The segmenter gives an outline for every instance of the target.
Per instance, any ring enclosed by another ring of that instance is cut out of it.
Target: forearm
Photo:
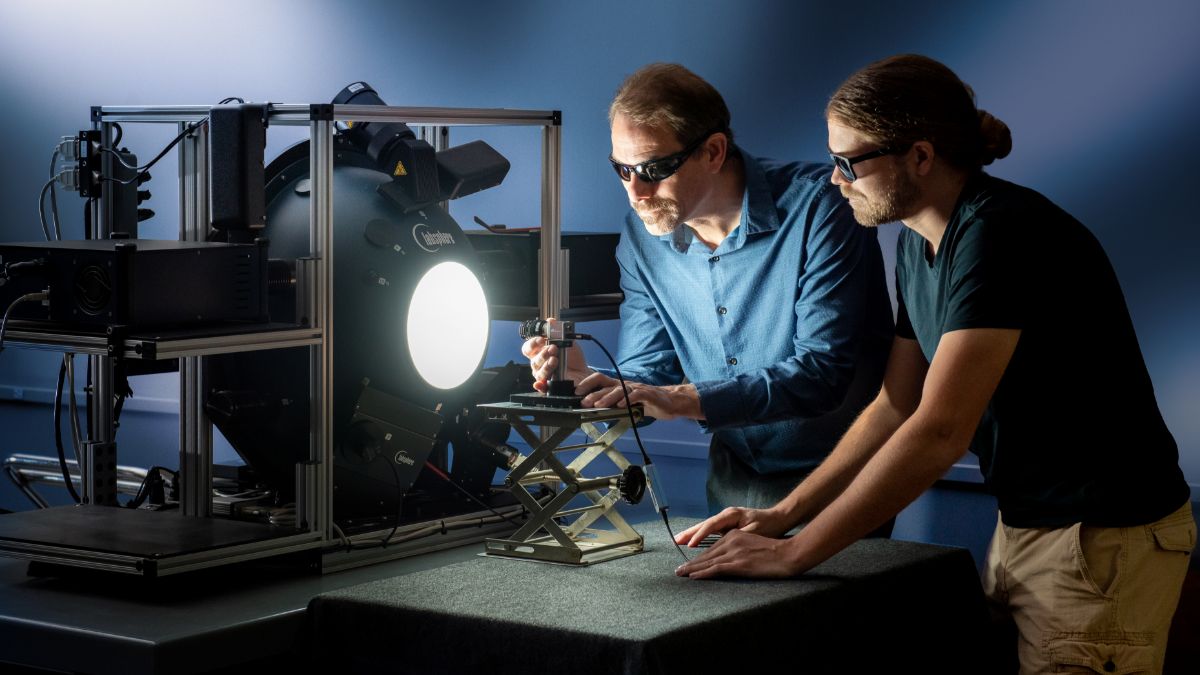
[[[677,574],[698,578],[721,576],[793,576],[811,569],[898,513],[938,479],[966,449],[1016,347],[1021,332],[1014,329],[965,329],[942,334],[936,359],[927,365],[915,340],[896,337],[882,391],[824,465],[778,506],[798,521],[811,516],[809,524],[795,536],[787,540],[770,539],[779,532],[782,518],[770,511],[728,509],[690,531],[690,544],[713,532],[730,532],[709,550],[678,568]],[[729,528],[748,519],[772,526],[761,536]]]
[[[809,521],[842,494],[872,457],[902,425],[907,417],[880,398],[877,399],[865,408],[826,460],[789,495],[773,508],[778,512],[793,526]]]
[[[961,436],[947,433],[935,423],[927,423],[914,415],[866,462],[852,482],[798,534],[788,542],[792,558],[800,570],[810,569],[864,536],[898,513],[941,477],[965,451],[966,442]]]
[[[837,409],[845,400],[855,373],[853,358],[830,353],[799,355],[727,378],[698,381],[696,385],[711,429],[732,428],[800,417],[809,418],[821,416]]]

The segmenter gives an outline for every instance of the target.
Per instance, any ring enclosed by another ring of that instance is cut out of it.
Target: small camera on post
[[[542,319],[530,319],[521,323],[519,327],[520,337],[524,340],[539,336],[545,338],[549,344],[558,347],[558,363],[555,371],[548,380],[548,387],[546,393],[532,392],[510,395],[510,402],[539,407],[568,408],[577,408],[582,406],[582,397],[575,394],[575,382],[567,377],[568,368],[569,348],[573,345],[575,334],[575,326],[573,321],[553,321]]]

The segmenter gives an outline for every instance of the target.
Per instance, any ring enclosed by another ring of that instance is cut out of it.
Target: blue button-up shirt
[[[858,226],[846,202],[828,180],[830,166],[808,163],[781,164],[743,154],[746,182],[740,223],[714,251],[694,236],[692,228],[682,226],[668,235],[652,236],[632,210],[627,217],[617,254],[625,300],[622,305],[618,361],[625,378],[658,386],[689,381],[696,386],[706,420],[703,424],[759,473],[813,468],[826,456],[860,410],[877,394],[894,329],[880,250],[874,229]]]

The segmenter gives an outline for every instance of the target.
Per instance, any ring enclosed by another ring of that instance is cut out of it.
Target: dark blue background
[[[1107,249],[1121,278],[1165,417],[1178,440],[1188,481],[1200,483],[1200,416],[1195,393],[1200,374],[1200,223],[1197,218],[1200,88],[1200,4],[1190,0],[1132,3],[1123,1],[838,3],[681,1],[533,2],[67,2],[12,0],[0,4],[0,240],[39,240],[35,203],[56,138],[87,126],[90,105],[214,103],[227,96],[282,102],[325,102],[350,81],[367,80],[393,105],[561,109],[563,113],[563,227],[615,230],[627,204],[608,164],[607,102],[623,77],[648,61],[681,61],[713,83],[727,98],[740,144],[756,155],[821,160],[825,147],[823,102],[845,76],[868,61],[909,50],[941,59],[976,89],[980,103],[1013,129],[1014,153],[991,168],[994,174],[1038,189],[1090,226]],[[14,349],[0,354],[1,453],[50,451],[48,399],[56,369],[55,356]],[[451,211],[465,224],[475,215],[512,225],[537,224],[540,136],[533,130],[454,131],[453,141],[484,137],[510,156],[515,168],[503,188],[455,204]],[[132,464],[173,463],[176,444],[172,379],[139,383],[122,431],[122,458]],[[689,422],[648,428],[653,452],[680,460],[676,490],[687,504],[699,504],[705,440]],[[149,186],[158,215],[146,234],[174,237],[176,206],[173,159],[166,160]],[[174,134],[167,126],[127,127],[127,144],[147,158]],[[496,325],[489,363],[518,355],[510,324]],[[61,196],[68,236],[80,237],[80,202],[74,195]],[[269,155],[299,138],[297,130],[271,129]],[[8,485],[0,489],[0,507],[26,508]],[[889,264],[898,224],[879,230]],[[1080,340],[1105,340],[1103,332],[1083,326]],[[612,324],[591,328],[615,343]]]

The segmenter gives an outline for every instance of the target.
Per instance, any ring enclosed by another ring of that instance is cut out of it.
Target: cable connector
[[[78,168],[74,168],[64,170],[55,175],[54,181],[64,189],[70,191],[78,191],[80,187],[79,180],[80,172]]]
[[[0,285],[9,280],[14,279],[27,274],[37,273],[46,266],[46,258],[36,258],[36,259],[0,264]]]
[[[71,162],[76,161],[80,158],[80,140],[78,136],[62,136],[57,147],[58,152],[61,158],[65,161]]]

